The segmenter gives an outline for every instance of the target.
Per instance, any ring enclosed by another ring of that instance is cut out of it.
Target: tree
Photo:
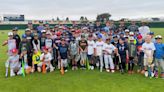
[[[57,17],[57,21],[60,21],[59,17]]]
[[[102,22],[108,21],[111,16],[111,14],[107,13],[103,13],[98,15],[97,16],[97,21],[101,21]]]
[[[66,21],[69,21],[69,18],[67,16]]]
[[[84,16],[81,16],[80,19],[80,21],[84,21]]]

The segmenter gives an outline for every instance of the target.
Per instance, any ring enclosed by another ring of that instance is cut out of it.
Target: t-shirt
[[[52,56],[51,53],[48,52],[47,54],[43,53],[42,55],[41,53],[40,60],[42,60],[46,63],[47,63],[52,60]]]
[[[120,55],[121,56],[126,56],[126,50],[128,50],[128,46],[125,44],[117,44],[118,52]]]
[[[9,61],[10,68],[14,68],[22,66],[21,65],[21,63],[19,61],[19,55],[15,55],[17,56],[10,56],[7,61],[8,63]]]
[[[164,44],[160,43],[162,44],[156,43],[155,42],[155,47],[156,49],[155,54],[155,58],[160,59],[164,58]]]
[[[88,45],[88,55],[93,55],[94,51],[94,47],[95,43],[93,40],[89,41],[90,40],[87,41]]]
[[[139,51],[141,53],[139,54],[143,56],[144,54],[142,50],[142,45],[144,42],[143,40],[140,44],[137,40],[136,47],[137,51]]]
[[[53,44],[53,40],[51,39],[45,39],[45,46],[48,48],[52,48]]]
[[[79,45],[84,51],[88,45],[86,40],[82,41],[83,40],[79,41]]]
[[[67,59],[68,46],[66,45],[62,46],[61,44],[58,48],[58,50],[60,54],[61,59]]]
[[[142,48],[142,49],[144,52],[144,58],[148,58],[148,56],[154,57],[153,56],[151,52],[155,50],[155,46],[154,43],[150,42],[151,43],[145,43],[147,42],[143,43]]]
[[[70,48],[69,46],[70,50],[70,54],[72,55],[76,55],[78,51],[77,52],[78,48],[78,44],[75,42],[70,42]]]
[[[8,43],[8,54],[11,55],[12,55],[12,54],[11,50],[14,49],[16,49],[16,40],[15,39],[11,39],[11,41],[9,38]]]
[[[127,28],[131,31],[129,32],[134,32],[138,31],[138,28],[140,28],[136,25],[131,25]]]
[[[41,47],[44,47],[45,45],[45,40],[46,38],[41,37],[40,40]]]
[[[32,59],[32,61],[35,63],[33,64],[37,64],[40,63],[40,59],[41,53],[39,50],[36,54],[33,54]]]
[[[112,54],[112,53],[116,48],[113,44],[109,44],[105,43],[103,46],[103,50],[106,51],[103,53],[107,55],[108,54]]]
[[[56,38],[55,40],[54,38],[54,44],[55,42],[56,46],[59,46],[61,42],[61,39],[60,38]]]
[[[96,50],[96,54],[97,56],[101,56],[103,53],[103,48],[104,42],[102,41],[97,41],[94,46],[94,47]]]

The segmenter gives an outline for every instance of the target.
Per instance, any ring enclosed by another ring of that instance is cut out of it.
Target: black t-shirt
[[[21,40],[19,35],[17,34],[15,35],[14,35],[13,39],[17,40],[16,41],[16,47],[18,50],[19,46]]]
[[[59,45],[58,51],[59,51],[61,58],[62,59],[67,59],[68,46],[67,45],[61,46],[63,45]]]

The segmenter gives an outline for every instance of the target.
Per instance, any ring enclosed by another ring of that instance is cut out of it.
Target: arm
[[[3,42],[2,46],[3,46],[7,45],[8,41],[7,40]]]

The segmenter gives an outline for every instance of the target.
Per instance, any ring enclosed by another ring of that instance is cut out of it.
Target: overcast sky
[[[113,19],[118,19],[123,17],[125,18],[129,18],[148,17],[163,17],[164,15],[164,0],[0,0],[0,16],[2,16],[4,14],[24,14],[26,19],[50,19],[55,18],[58,16],[61,18],[70,17],[70,19],[79,19],[79,18],[81,15],[89,17],[87,18],[89,19],[95,19],[96,15],[102,13],[107,12],[111,13]]]

